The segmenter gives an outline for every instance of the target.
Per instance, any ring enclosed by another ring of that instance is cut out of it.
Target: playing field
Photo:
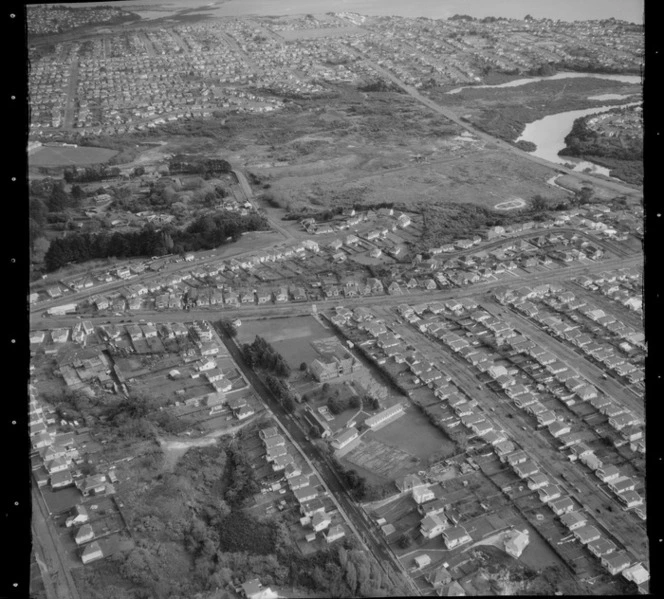
[[[272,344],[275,350],[279,352],[293,369],[299,368],[302,362],[309,363],[318,356],[310,343],[314,340],[334,335],[333,331],[324,327],[312,316],[300,316],[302,317],[284,318],[266,320],[244,321],[238,331],[238,342],[243,343],[252,343],[257,335],[262,337]]]
[[[376,431],[369,433],[370,437],[380,442],[423,460],[437,453],[440,457],[453,455],[455,451],[455,444],[438,429],[434,427],[422,413],[417,408],[413,407],[406,410],[402,416]]]
[[[46,166],[51,167],[77,165],[88,165],[102,163],[107,161],[118,153],[117,151],[103,148],[91,147],[48,147],[42,146],[29,155],[29,166]]]

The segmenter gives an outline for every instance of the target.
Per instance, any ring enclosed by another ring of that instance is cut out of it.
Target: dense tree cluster
[[[228,161],[218,158],[213,158],[200,156],[179,154],[173,157],[169,163],[169,169],[171,173],[199,174],[204,175],[216,175],[229,172],[233,169],[231,165]]]
[[[354,395],[349,397],[343,398],[336,396],[330,397],[327,402],[327,406],[332,414],[339,414],[348,409],[359,409],[362,404],[359,396]]]
[[[242,506],[246,500],[259,491],[259,486],[255,478],[254,472],[246,457],[239,451],[231,447],[227,449],[227,466],[225,474],[227,486],[224,495],[225,501],[233,508],[238,508]]]
[[[352,497],[358,501],[373,501],[382,498],[382,494],[379,488],[367,482],[367,480],[358,474],[356,470],[346,468],[336,460],[332,461],[341,479],[347,487]]]
[[[286,378],[290,375],[291,371],[290,367],[285,360],[274,348],[270,343],[260,336],[256,336],[254,342],[250,344],[243,344],[242,351],[244,360],[249,367],[259,367],[273,373],[279,377]]]
[[[149,224],[138,232],[92,233],[71,234],[66,237],[53,240],[45,256],[45,267],[47,272],[51,272],[71,262],[84,262],[88,260],[115,257],[120,258],[158,256],[173,252],[195,251],[213,249],[231,240],[238,240],[244,231],[264,230],[267,226],[265,219],[257,214],[242,216],[232,212],[222,211],[215,214],[201,217],[183,229],[167,228],[159,230]]]

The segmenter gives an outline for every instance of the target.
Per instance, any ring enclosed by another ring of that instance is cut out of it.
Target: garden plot
[[[416,457],[404,451],[387,445],[375,439],[367,439],[363,437],[359,445],[344,456],[345,460],[390,480],[394,480],[410,472],[416,468],[419,461]]]

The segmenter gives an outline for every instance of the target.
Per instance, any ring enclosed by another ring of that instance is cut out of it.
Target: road
[[[70,567],[62,553],[62,548],[43,500],[35,482],[33,480],[32,491],[32,505],[33,511],[32,528],[33,540],[35,544],[36,556],[40,557],[40,567],[48,599],[81,599],[70,572]]]
[[[372,306],[376,303],[394,305],[404,302],[415,303],[427,301],[441,301],[484,294],[500,287],[516,287],[557,280],[567,281],[582,274],[642,265],[643,259],[640,255],[626,258],[617,258],[574,265],[554,270],[545,270],[526,274],[510,279],[492,280],[447,290],[419,290],[399,295],[389,295],[348,298],[341,298],[319,302],[324,308],[343,306],[351,308],[359,306]],[[128,319],[135,321],[141,318],[155,322],[171,322],[215,319],[219,317],[238,318],[264,318],[287,317],[310,314],[311,304],[307,302],[288,302],[283,304],[260,305],[253,304],[231,308],[224,307],[186,311],[167,312],[152,310],[132,311],[133,316],[85,316],[85,320],[89,320],[94,324],[119,323]],[[31,311],[30,326],[31,330],[41,330],[72,326],[81,320],[73,315],[42,318],[47,308],[61,304],[66,300],[59,300],[40,305]],[[73,295],[65,301],[80,301],[80,296],[96,295],[100,291]],[[113,283],[116,288],[127,283]],[[154,277],[163,276],[157,273]]]
[[[512,402],[495,393],[484,384],[478,387],[478,379],[464,360],[441,345],[420,334],[408,325],[396,325],[397,329],[405,342],[415,346],[430,359],[442,364],[442,370],[452,376],[453,380],[469,397],[477,399],[487,418],[497,424],[539,464],[544,472],[557,479],[557,483],[564,487],[587,511],[600,524],[640,561],[648,560],[647,538],[644,524],[632,513],[624,512],[617,500],[608,497],[599,489],[599,480],[589,476],[586,468],[563,459],[552,437],[532,428],[532,424]],[[394,315],[383,309],[386,318],[393,319]]]
[[[79,64],[78,59],[74,59],[71,64],[64,112],[63,116],[62,129],[72,129],[76,107],[76,94],[78,79]]]
[[[385,540],[380,536],[369,522],[365,513],[349,498],[347,490],[340,480],[328,456],[324,453],[311,441],[307,441],[307,436],[291,415],[287,414],[253,370],[247,367],[235,342],[224,332],[220,330],[219,335],[234,360],[252,386],[282,425],[293,441],[308,459],[333,494],[339,505],[340,511],[351,524],[359,538],[364,542],[386,573],[390,570],[397,575],[402,574],[411,585],[415,593],[419,594],[397,558],[393,554]]]
[[[500,148],[522,158],[554,170],[593,184],[599,187],[603,187],[617,193],[641,198],[643,194],[642,190],[620,183],[599,178],[567,168],[560,164],[550,162],[524,151],[501,139],[492,136],[484,132],[465,121],[453,111],[438,104],[423,95],[415,88],[406,84],[389,71],[369,59],[356,49],[355,54],[373,69],[402,89],[412,97],[435,112],[443,116],[472,133],[479,138],[496,145]]]
[[[630,387],[612,378],[603,379],[604,371],[584,357],[576,352],[572,347],[550,335],[533,322],[523,315],[507,307],[502,306],[491,300],[487,300],[482,307],[492,314],[504,320],[532,340],[558,357],[570,368],[577,371],[603,394],[616,400],[632,411],[641,419],[645,420],[645,411],[644,398]]]

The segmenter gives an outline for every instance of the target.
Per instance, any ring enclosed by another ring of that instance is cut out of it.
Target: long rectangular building
[[[392,406],[367,419],[365,423],[370,429],[375,429],[382,425],[386,424],[389,421],[396,419],[404,413],[404,407],[400,402]]]

